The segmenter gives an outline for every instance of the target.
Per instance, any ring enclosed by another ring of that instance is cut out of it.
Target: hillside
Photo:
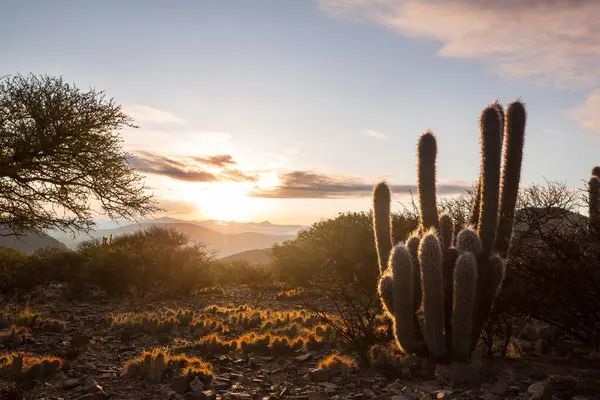
[[[139,220],[138,223],[145,224],[185,223],[197,225],[222,233],[229,234],[244,233],[249,232],[260,233],[270,235],[295,235],[301,230],[308,227],[303,225],[284,225],[274,224],[268,221],[256,222],[221,221],[215,220],[185,220],[169,217],[161,217],[159,218]],[[116,229],[132,223],[129,221],[120,221],[114,222],[99,222],[96,229]]]
[[[217,257],[224,257],[249,250],[269,248],[275,243],[281,242],[285,240],[293,239],[294,235],[270,235],[252,232],[239,233],[233,234],[226,234],[203,227],[193,223],[152,223],[132,224],[113,229],[108,229],[98,230],[92,233],[92,237],[100,239],[104,236],[116,236],[140,230],[144,230],[154,225],[158,225],[176,229],[181,232],[189,236],[190,240],[205,243],[212,249],[217,250]],[[67,244],[71,247],[75,247],[77,243],[73,242]],[[79,241],[87,239],[85,237],[81,237]]]
[[[253,264],[268,264],[270,261],[270,257],[271,249],[255,249],[253,250],[249,250],[227,256],[222,258],[222,260],[227,261],[235,261],[239,260],[243,261],[247,261]]]
[[[46,234],[36,235],[38,234],[28,234],[18,238],[11,236],[6,237],[0,236],[0,247],[6,247],[21,251],[27,254],[30,254],[41,248],[50,247],[54,247],[66,249],[65,244],[54,238]]]

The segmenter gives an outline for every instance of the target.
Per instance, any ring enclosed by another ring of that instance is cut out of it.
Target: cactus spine
[[[437,148],[435,136],[429,130],[420,137],[418,147],[418,191],[420,207],[421,226],[407,241],[406,247],[402,243],[392,249],[387,271],[384,264],[385,255],[381,255],[382,243],[391,243],[389,205],[391,192],[385,183],[380,183],[374,191],[374,226],[381,271],[380,294],[387,313],[393,321],[397,344],[409,353],[430,354],[438,361],[446,361],[448,355],[458,359],[468,358],[476,345],[504,277],[505,262],[503,258],[508,251],[520,178],[526,114],[523,104],[517,101],[509,105],[505,124],[503,108],[496,102],[482,111],[480,122],[481,148],[481,162],[480,177],[472,211],[477,210],[476,225],[464,227],[458,234],[453,247],[453,220],[447,215],[438,216],[435,175]],[[416,314],[422,302],[424,314],[423,335]],[[504,168],[501,175],[502,154],[505,147]]]

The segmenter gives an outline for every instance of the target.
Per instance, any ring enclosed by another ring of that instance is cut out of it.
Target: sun
[[[257,182],[218,182],[192,186],[185,189],[185,197],[190,201],[198,205],[203,218],[224,221],[230,221],[247,222],[258,216],[266,207],[264,199],[257,198],[249,196],[250,192],[257,187],[261,189],[267,189],[275,187],[279,184],[279,180],[276,174],[272,173],[267,173],[259,175]]]

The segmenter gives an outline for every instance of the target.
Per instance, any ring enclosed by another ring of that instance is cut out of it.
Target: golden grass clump
[[[33,311],[27,308],[20,312],[14,320],[14,324],[20,326],[24,326],[30,328],[34,327],[38,321],[41,316],[41,314],[37,312]]]

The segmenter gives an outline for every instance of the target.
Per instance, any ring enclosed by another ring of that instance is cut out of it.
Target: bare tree
[[[82,91],[60,78],[47,76],[17,75],[0,78],[0,223],[3,227],[0,235],[20,235],[26,232],[39,232],[46,229],[89,232],[94,225],[93,214],[97,211],[112,218],[137,219],[160,209],[142,181],[143,177],[135,173],[128,161],[132,156],[123,150],[119,130],[126,127],[138,128],[112,99],[107,99],[104,92],[94,90]],[[91,199],[99,202],[100,210],[92,210]]]

